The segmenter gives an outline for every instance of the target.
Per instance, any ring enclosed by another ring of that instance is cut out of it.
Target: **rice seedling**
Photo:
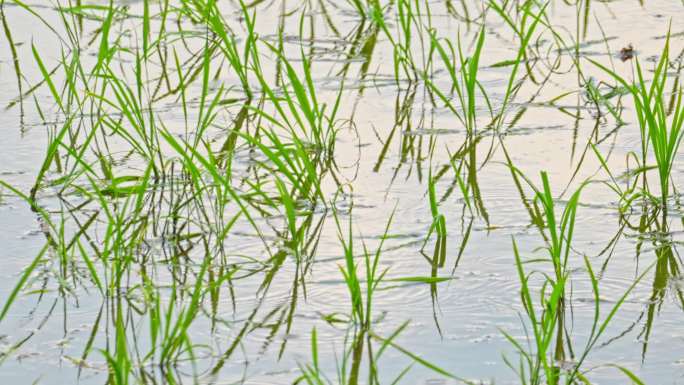
[[[656,162],[655,167],[658,173],[659,187],[659,197],[658,202],[662,209],[664,218],[667,217],[668,200],[670,196],[671,176],[673,166],[683,135],[684,111],[681,86],[678,80],[674,82],[670,98],[667,97],[668,75],[670,64],[669,53],[670,37],[668,33],[663,50],[658,61],[655,66],[650,84],[646,80],[638,56],[635,61],[636,72],[634,81],[629,82],[612,70],[597,62],[589,59],[592,63],[610,75],[624,87],[632,96],[642,139],[640,167],[644,173],[650,169],[647,158],[651,152]],[[643,192],[647,196],[653,196],[645,184]]]
[[[544,222],[547,257],[540,260],[551,265],[553,273],[536,272],[526,273],[524,266],[537,260],[526,261],[522,259],[515,240],[513,240],[513,247],[519,279],[521,283],[521,299],[531,332],[532,346],[527,351],[511,334],[503,333],[521,355],[519,366],[506,360],[510,368],[516,372],[522,383],[537,384],[570,384],[580,381],[584,383],[590,383],[581,369],[583,363],[626,299],[643,277],[650,271],[650,267],[640,274],[621,296],[612,306],[604,318],[600,317],[601,309],[599,283],[588,258],[584,255],[584,263],[594,296],[594,315],[586,345],[582,351],[575,348],[566,327],[568,300],[566,288],[571,280],[571,269],[568,263],[571,255],[576,216],[579,205],[580,194],[586,183],[580,186],[566,203],[560,218],[557,216],[548,175],[542,171],[541,176],[543,187],[540,191],[535,188],[535,202],[539,202]],[[542,281],[539,304],[534,304],[531,283],[535,273],[540,273]]]
[[[565,308],[566,304],[565,285],[569,278],[568,265],[575,222],[577,207],[581,189],[574,193],[565,208],[560,218],[557,218],[554,205],[554,199],[551,193],[548,177],[546,173],[541,173],[543,190],[536,192],[535,198],[541,205],[548,234],[544,238],[550,240],[548,247],[549,258],[553,271],[553,275],[546,278],[545,286],[549,285],[550,294],[545,287],[542,291],[542,306],[544,310],[539,322],[531,298],[528,286],[528,277],[524,272],[520,255],[514,241],[514,250],[519,277],[522,283],[521,292],[526,313],[532,326],[536,351],[534,355],[526,354],[531,384],[542,383],[542,374],[548,383],[558,384],[561,374],[559,365],[566,360],[566,349],[572,350],[565,338],[564,324],[566,320]],[[528,372],[520,372],[521,378],[528,378]],[[509,335],[508,340],[514,341]]]
[[[516,57],[511,60],[498,64],[512,67],[508,78],[504,96],[499,109],[492,122],[497,131],[503,126],[505,115],[512,99],[520,88],[523,83],[517,80],[518,71],[521,64],[525,64],[528,76],[530,75],[531,71],[527,52],[533,37],[542,19],[546,14],[546,10],[549,3],[547,2],[538,7],[538,12],[534,14],[533,10],[535,5],[535,1],[525,1],[518,11],[522,14],[518,20],[513,20],[510,15],[506,10],[506,3],[500,4],[493,0],[488,4],[504,21],[513,31],[519,41]]]
[[[477,74],[485,38],[484,29],[480,29],[474,51],[470,57],[464,57],[462,47],[461,39],[459,37],[457,45],[459,54],[459,60],[460,68],[457,72],[456,65],[455,54],[456,50],[451,42],[446,40],[448,50],[442,45],[437,37],[433,34],[431,38],[434,49],[436,49],[448,71],[450,77],[452,81],[451,92],[456,91],[458,99],[459,105],[458,109],[452,104],[445,94],[439,91],[429,79],[424,79],[430,88],[449,108],[461,122],[470,136],[477,134],[476,119],[476,106],[475,101],[476,95],[476,91],[480,91],[491,110],[491,106],[488,98],[477,78]]]
[[[373,331],[373,296],[385,278],[389,269],[379,270],[379,264],[382,251],[394,214],[390,216],[375,253],[369,252],[364,241],[363,248],[363,259],[364,275],[359,274],[359,265],[354,254],[354,237],[352,231],[352,214],[350,209],[347,235],[343,233],[342,226],[337,211],[333,212],[340,240],[344,250],[344,266],[339,266],[351,300],[351,311],[352,333],[348,351],[343,352],[342,361],[338,363],[337,383],[348,384],[359,384],[364,348],[368,351],[368,383],[379,384],[378,362],[386,349],[392,347],[416,363],[438,374],[469,383],[398,345],[394,341],[407,326],[408,322],[404,323],[386,339]],[[319,364],[317,333],[315,327],[311,334],[311,364],[300,365],[302,376],[297,379],[295,383],[320,384],[334,383],[321,371]],[[435,282],[440,279],[431,279],[427,277],[403,277],[390,279],[395,282]],[[409,365],[397,375],[393,383],[397,383],[413,366]],[[372,344],[373,340],[381,344],[376,351]]]

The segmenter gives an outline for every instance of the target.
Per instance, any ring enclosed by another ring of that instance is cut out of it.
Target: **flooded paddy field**
[[[684,56],[684,2],[675,1],[505,0],[228,0],[0,0],[0,359],[0,383],[23,384],[684,384],[684,306],[682,190],[684,186],[682,71]]]

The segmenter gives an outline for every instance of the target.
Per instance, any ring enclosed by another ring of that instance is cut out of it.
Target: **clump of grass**
[[[511,60],[501,63],[497,63],[497,66],[510,66],[511,70],[508,78],[504,96],[500,106],[491,124],[498,132],[504,123],[507,111],[522,83],[516,78],[521,64],[526,66],[528,76],[531,76],[531,69],[529,66],[528,53],[528,49],[534,35],[537,31],[539,24],[545,25],[543,20],[546,15],[546,9],[549,3],[547,2],[540,6],[534,1],[526,1],[518,8],[518,12],[522,14],[515,21],[510,13],[506,8],[508,2],[499,2],[495,0],[490,0],[488,4],[490,8],[494,10],[513,31],[519,41],[515,58]],[[533,12],[535,6],[538,8],[538,12]]]
[[[668,99],[667,90],[669,77],[668,73],[670,69],[669,52],[670,35],[668,33],[662,53],[653,70],[652,80],[647,81],[638,57],[634,59],[636,70],[635,79],[630,82],[612,70],[593,60],[589,60],[610,75],[624,87],[632,95],[642,140],[641,163],[641,172],[646,173],[651,167],[647,165],[649,153],[654,156],[656,163],[655,167],[658,173],[660,193],[658,199],[665,218],[667,214],[667,208],[672,184],[671,179],[671,174],[676,156],[684,134],[684,104],[682,100],[683,89],[680,82],[675,80]],[[651,195],[648,186],[644,184],[645,195]]]
[[[562,384],[569,385],[580,381],[586,384],[591,384],[582,371],[582,365],[586,358],[608,327],[627,297],[650,269],[650,267],[640,274],[615,303],[602,320],[599,283],[588,258],[584,256],[584,263],[594,296],[594,315],[589,336],[583,349],[579,350],[574,344],[566,326],[568,300],[566,290],[572,278],[569,262],[571,256],[575,222],[581,191],[587,183],[583,183],[571,196],[558,218],[555,205],[547,173],[541,172],[542,190],[529,183],[535,191],[535,200],[540,206],[539,214],[545,219],[542,234],[547,241],[546,251],[548,255],[540,260],[526,261],[522,259],[514,239],[513,248],[518,275],[521,285],[521,300],[531,333],[532,345],[528,350],[508,333],[502,332],[521,355],[520,362],[517,366],[506,359],[507,365],[516,372],[522,383],[533,385],[548,384],[555,385]],[[542,271],[529,273],[525,271],[524,265],[540,261],[550,265],[554,273],[548,275]],[[541,277],[542,284],[539,295],[535,295],[529,281],[537,274]],[[535,304],[534,297],[539,297],[539,302]],[[527,180],[519,170],[515,171]],[[625,373],[631,373],[626,369],[620,369]]]
[[[362,263],[357,262],[357,258],[354,253],[354,242],[351,209],[349,214],[348,231],[343,231],[338,212],[332,211],[338,230],[338,235],[344,251],[344,265],[340,267],[350,298],[351,308],[351,334],[345,340],[345,351],[338,365],[337,381],[333,382],[327,377],[320,367],[319,351],[316,328],[311,331],[311,364],[300,364],[301,376],[294,382],[315,385],[335,383],[353,385],[361,383],[361,367],[366,351],[368,359],[368,384],[377,385],[382,383],[379,378],[378,363],[384,352],[390,347],[400,352],[412,361],[444,377],[467,382],[444,369],[422,358],[394,342],[401,332],[408,326],[408,322],[404,323],[388,337],[383,337],[373,331],[373,299],[375,292],[380,289],[379,285],[384,281],[389,268],[380,269],[379,265],[384,243],[387,238],[394,213],[390,216],[376,251],[371,254],[364,242],[363,247]],[[389,279],[393,282],[421,282],[430,283],[439,281],[439,279],[428,277],[402,277]],[[414,364],[411,364],[401,371],[392,383],[398,383]],[[376,348],[371,344],[376,341],[380,346]],[[363,267],[363,271],[359,272],[359,267]]]
[[[541,296],[543,312],[538,317],[532,298],[528,284],[529,277],[524,273],[523,264],[514,241],[514,250],[518,272],[522,285],[521,293],[524,307],[532,328],[534,341],[536,345],[536,352],[532,354],[522,351],[527,359],[529,374],[517,373],[523,378],[529,378],[531,384],[541,383],[543,377],[551,384],[559,384],[560,369],[556,364],[565,361],[566,357],[567,342],[564,337],[565,311],[566,300],[565,289],[566,283],[569,278],[568,261],[570,254],[577,208],[581,189],[574,193],[565,208],[560,218],[557,217],[553,198],[547,174],[541,173],[543,189],[536,192],[535,200],[541,204],[543,215],[545,219],[547,233],[544,237],[550,241],[547,246],[548,256],[545,260],[551,263],[553,275],[546,276]],[[509,340],[514,341],[511,337],[507,335]]]
[[[432,32],[431,39],[432,49],[437,51],[450,76],[452,83],[451,92],[455,91],[459,105],[457,109],[446,94],[440,91],[426,75],[424,80],[428,86],[446,105],[455,115],[464,126],[469,136],[477,133],[476,118],[476,92],[480,93],[484,98],[491,112],[491,106],[486,93],[478,79],[478,72],[485,39],[485,29],[481,28],[477,36],[474,50],[470,56],[464,55],[460,35],[457,40],[457,48],[450,40],[445,40],[446,46],[436,37],[436,32]],[[456,52],[458,52],[458,62],[456,58]]]

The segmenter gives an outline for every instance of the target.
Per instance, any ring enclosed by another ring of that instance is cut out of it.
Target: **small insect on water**
[[[620,60],[624,62],[633,58],[635,53],[634,49],[631,43],[628,46],[624,47],[620,50]]]

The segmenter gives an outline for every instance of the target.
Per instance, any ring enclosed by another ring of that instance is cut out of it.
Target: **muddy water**
[[[345,2],[324,2],[329,21],[317,1],[308,9],[296,2],[255,4],[257,33],[266,41],[277,42],[278,23],[284,22],[284,52],[297,64],[301,47],[311,56],[313,81],[320,98],[331,103],[343,85],[334,155],[344,194],[337,194],[337,185],[328,175],[321,184],[328,200],[333,200],[345,225],[351,213],[357,255],[362,255],[362,241],[375,251],[393,209],[394,217],[379,261],[387,279],[433,275],[432,266],[421,250],[432,221],[427,189],[430,168],[440,170],[465,139],[465,129],[447,108],[430,97],[421,81],[394,80],[393,47],[382,32],[369,55],[348,55],[357,38],[373,40],[372,31]],[[517,365],[519,357],[502,330],[527,345],[517,275],[512,246],[513,237],[525,258],[544,257],[544,242],[523,203],[498,138],[485,131],[477,150],[477,179],[488,218],[468,212],[451,170],[435,184],[441,213],[445,215],[448,235],[446,261],[435,275],[452,278],[433,285],[419,282],[387,281],[373,298],[374,333],[387,337],[408,320],[409,324],[394,342],[418,356],[462,378],[504,384],[520,382],[502,357]],[[521,117],[499,133],[514,165],[540,186],[539,171],[547,170],[560,206],[584,179],[595,180],[583,190],[570,261],[568,333],[577,349],[584,348],[594,314],[594,299],[582,256],[587,256],[598,274],[603,316],[656,257],[650,234],[622,225],[616,194],[602,182],[609,179],[587,142],[596,138],[614,176],[627,171],[627,155],[642,148],[632,104],[624,97],[623,125],[585,99],[572,59],[576,52],[557,52],[550,32],[540,30],[534,42],[547,56],[534,65],[538,84],[526,79],[507,118],[524,109]],[[206,297],[188,333],[195,346],[195,360],[183,359],[167,375],[183,382],[270,384],[290,383],[300,375],[298,366],[311,362],[311,331],[316,327],[320,366],[334,384],[354,329],[346,321],[352,305],[340,268],[344,254],[331,209],[315,210],[314,223],[321,223],[317,247],[302,264],[287,256],[265,291],[262,282],[270,269],[269,254],[250,223],[239,219],[222,248],[230,266],[242,266],[236,278],[224,284],[214,310]],[[115,349],[111,305],[88,279],[60,281],[61,261],[49,253],[32,275],[0,326],[0,377],[3,383],[104,383],[107,379],[107,364],[99,350]],[[597,384],[627,384],[622,374],[604,365],[613,363],[627,367],[649,384],[684,384],[684,327],[680,291],[684,281],[675,275],[666,277],[663,291],[653,296],[659,281],[652,270],[638,283],[582,366]],[[670,19],[672,28],[672,57],[681,59],[684,6],[678,1],[650,2],[620,1],[607,3],[591,2],[586,37],[580,33],[579,55],[585,76],[613,84],[609,77],[584,59],[614,64],[616,71],[628,77],[634,61],[621,62],[618,52],[630,44],[649,69],[662,48]],[[45,157],[49,134],[63,121],[45,85],[19,104],[4,108],[19,95],[8,41],[3,37],[0,55],[0,179],[28,193]],[[37,214],[7,189],[0,189],[0,298],[7,299],[27,267],[46,243]],[[30,49],[32,43],[51,69],[67,47],[33,15],[9,1],[4,8],[28,88],[42,78]],[[518,40],[492,10],[485,19],[486,34],[479,78],[495,106],[504,98],[510,68],[490,65],[515,57]],[[429,1],[430,23],[439,36],[453,39],[460,33],[466,50],[470,50],[482,19],[470,24],[449,13],[444,1]],[[39,203],[55,218],[92,216],[92,207],[74,209],[84,196],[59,196],[57,186],[40,192]],[[148,320],[144,309],[128,310],[126,318],[130,356],[143,356],[149,352]],[[546,11],[555,30],[569,41],[576,38],[578,7],[553,0]],[[173,133],[183,133],[182,102],[175,96],[156,101],[154,113]],[[413,360],[398,350],[388,349],[377,362],[381,383],[391,383]],[[219,147],[240,103],[226,105],[204,139]],[[174,277],[161,257],[150,266],[164,304],[169,302]],[[668,233],[675,251],[682,241],[682,212],[676,195],[670,204]],[[401,383],[457,383],[416,363]],[[141,27],[139,17],[116,21],[122,47],[134,45]],[[283,217],[262,218],[252,211],[269,245],[277,245]],[[27,4],[66,38],[59,13],[52,5],[36,2]],[[239,147],[232,162],[236,180],[248,177],[254,156]],[[140,264],[127,271],[128,300],[140,301]],[[197,118],[201,83],[190,85],[187,104],[191,121]],[[671,175],[675,186],[684,189],[684,157],[680,152]],[[121,169],[144,174],[145,164],[138,159],[120,159]],[[239,9],[221,1],[224,18],[240,27]],[[87,69],[98,59],[96,43],[78,55]],[[274,80],[275,56],[264,48],[262,69]],[[87,231],[100,243],[108,222],[102,217]],[[213,84],[239,85],[231,70],[223,70]],[[433,83],[448,90],[450,75],[438,70],[431,74]],[[146,233],[151,255],[164,255],[160,239]],[[101,22],[85,19],[82,46]],[[485,101],[479,99],[478,122],[484,127],[489,121]],[[130,149],[125,142],[113,139],[109,151],[120,155]],[[115,57],[114,64],[132,80],[131,63]],[[390,7],[385,17],[391,32],[397,28],[395,10]],[[398,111],[409,95],[407,118],[397,125]],[[157,366],[151,363],[141,369],[164,382]],[[562,63],[541,87],[540,83],[556,58]],[[142,2],[128,2],[130,14],[141,15]],[[72,262],[77,272],[89,274],[81,258]],[[305,11],[305,40],[300,42],[299,21]],[[66,233],[75,234],[79,226],[66,219]],[[420,55],[420,40],[414,35],[412,49]],[[639,222],[639,210],[635,208],[629,221]],[[62,85],[64,72],[58,70],[54,79]],[[202,255],[193,251],[190,261],[201,261]],[[244,38],[244,28],[236,27],[235,34]],[[472,1],[471,13],[483,5]],[[201,48],[201,39],[187,43]],[[85,349],[93,351],[81,362]],[[554,97],[571,93],[552,104]],[[237,88],[230,95],[243,97]]]

